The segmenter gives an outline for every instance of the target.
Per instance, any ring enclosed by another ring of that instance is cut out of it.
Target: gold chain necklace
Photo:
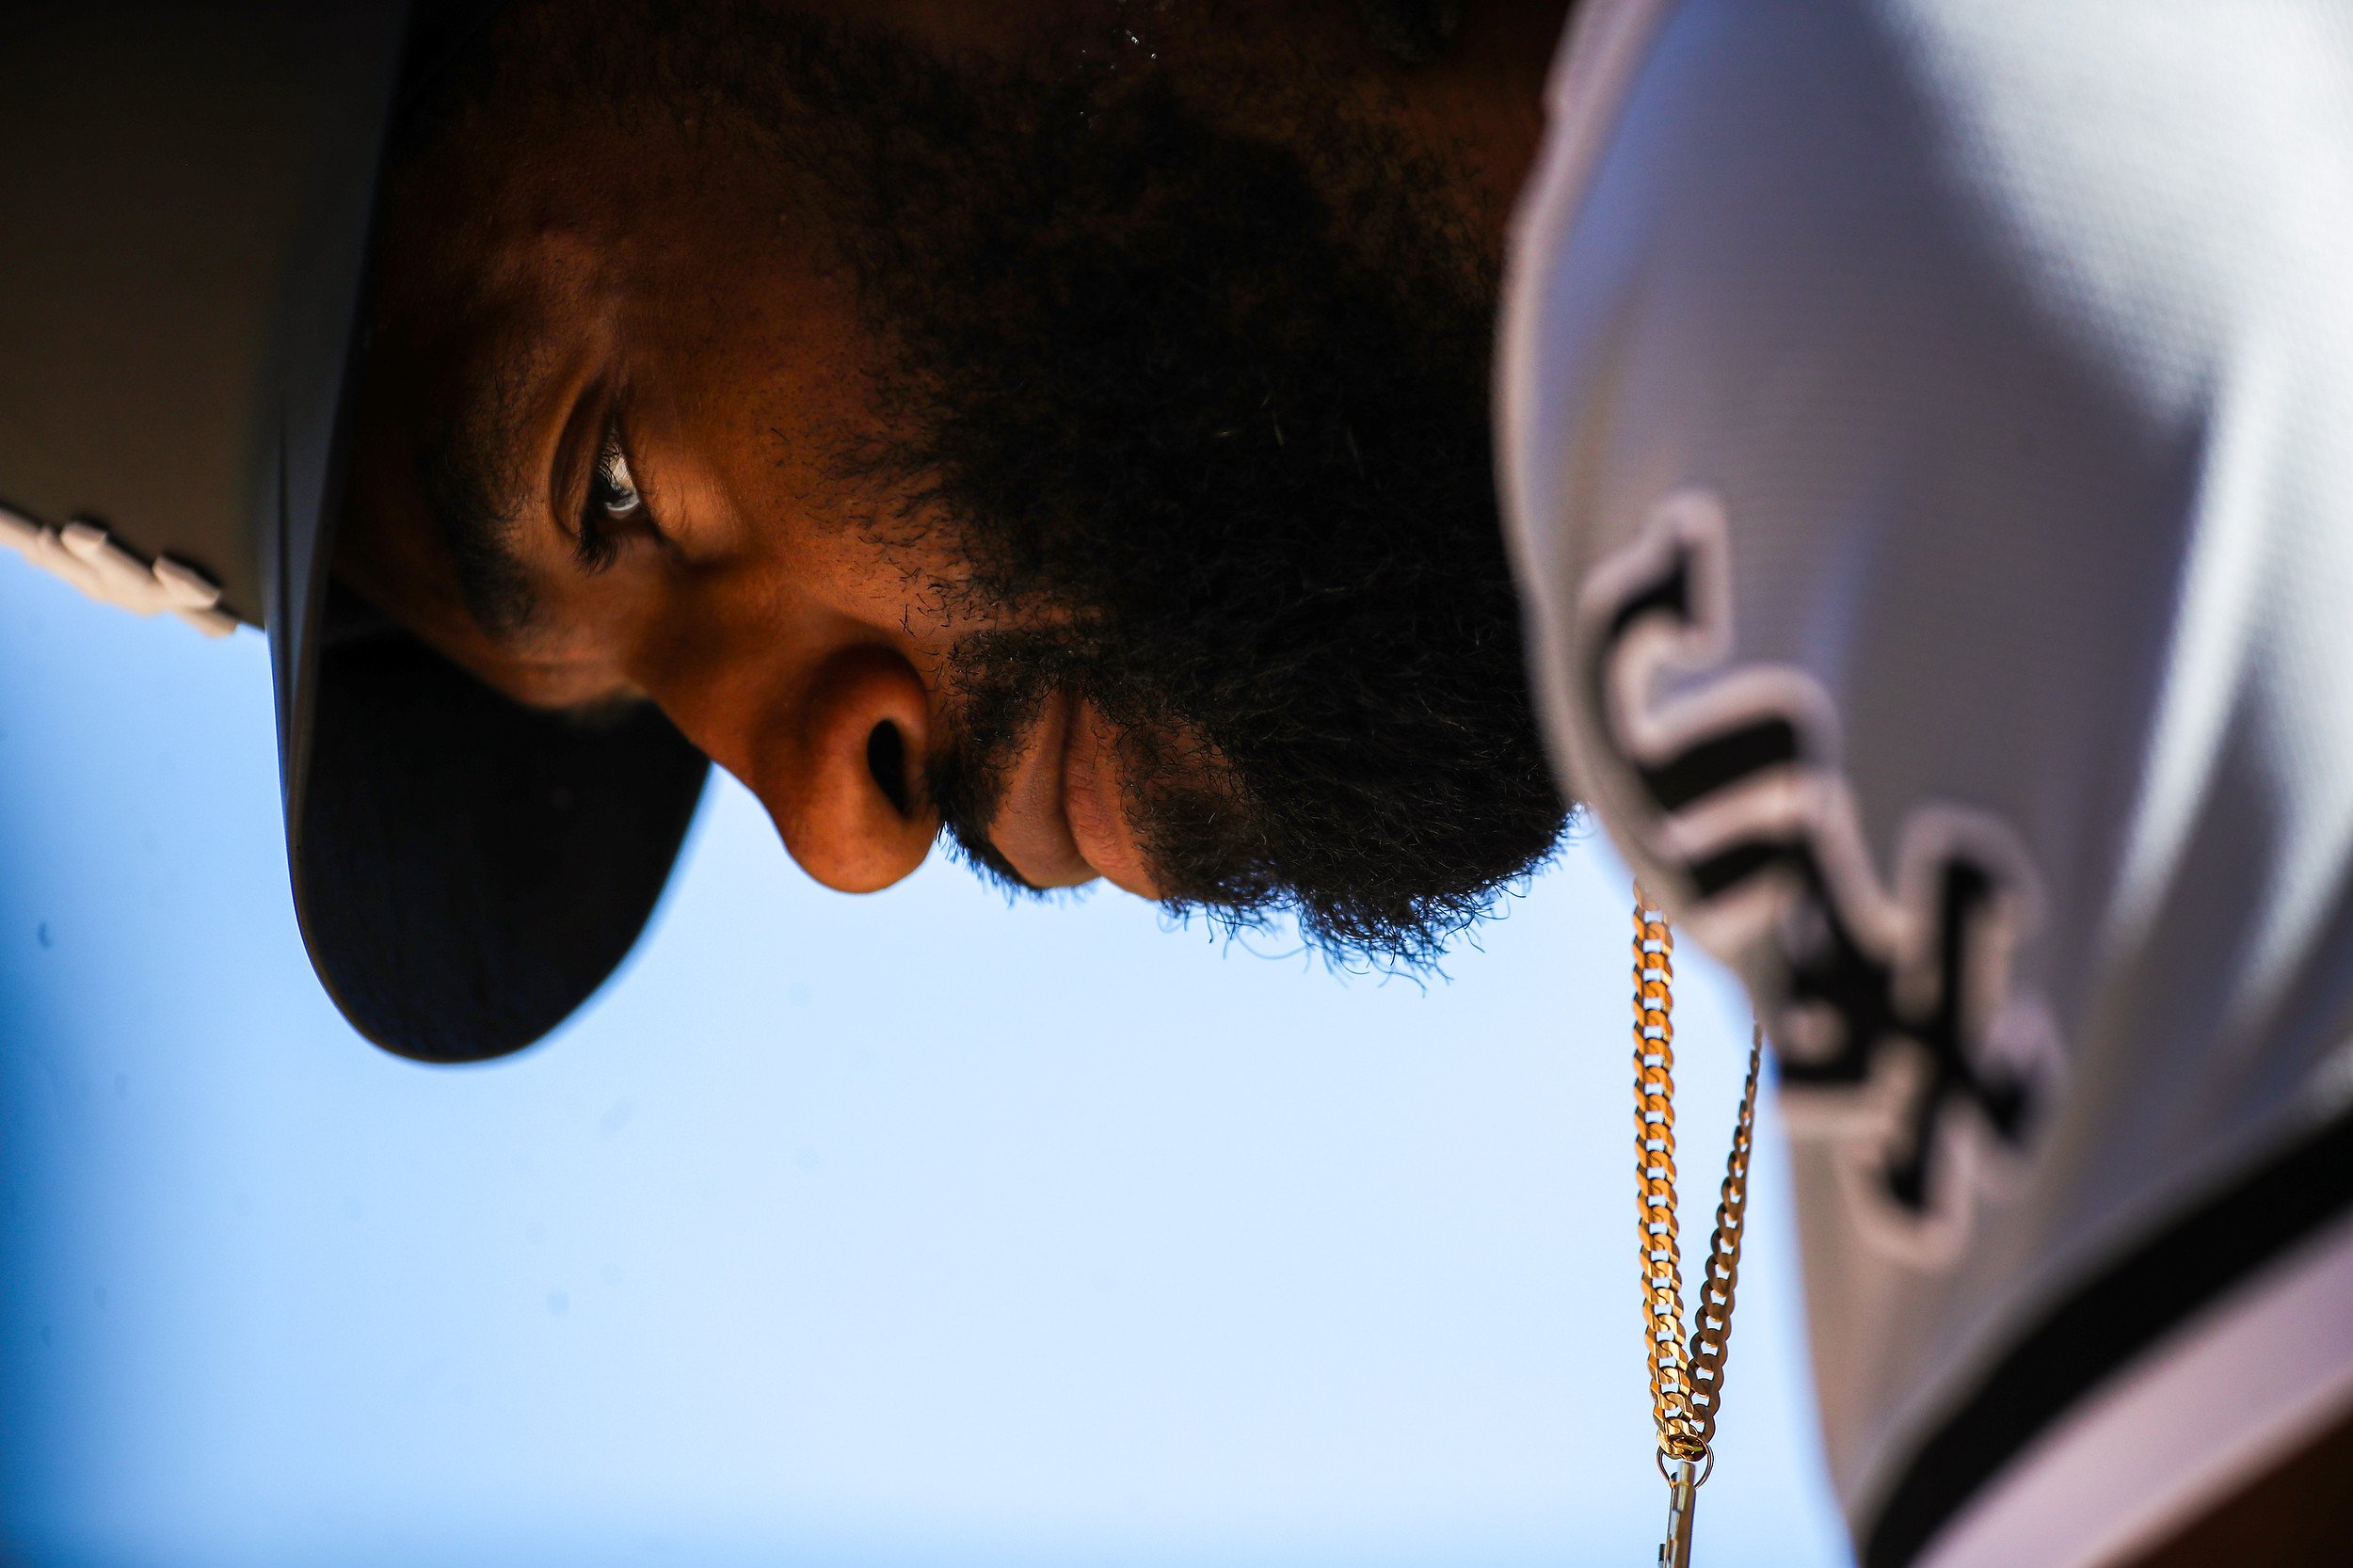
[[[1696,1492],[1712,1471],[1711,1443],[1721,1405],[1724,1360],[1735,1298],[1762,1044],[1761,1026],[1753,1028],[1743,1098],[1723,1180],[1698,1310],[1687,1345],[1685,1340],[1676,1202],[1673,1095],[1673,935],[1664,914],[1636,883],[1634,890],[1634,1050],[1641,1260],[1645,1309],[1645,1334],[1657,1441],[1657,1464],[1670,1485],[1670,1522],[1657,1560],[1661,1568],[1689,1568]]]

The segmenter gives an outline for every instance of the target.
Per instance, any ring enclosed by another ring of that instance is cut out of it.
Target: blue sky
[[[429,1070],[374,1052],[344,1027],[311,980],[287,905],[264,648],[92,605],[0,556],[0,1512],[12,1561],[205,1568],[790,1563],[814,1568],[971,1565],[1648,1564],[1665,1500],[1651,1463],[1634,1259],[1625,875],[1603,845],[1584,840],[1430,984],[1334,975],[1278,938],[1230,946],[1117,893],[1017,907],[937,858],[902,888],[863,900],[824,893],[792,868],[747,794],[719,783],[648,941],[581,1018],[529,1055],[482,1069]],[[1815,1453],[1783,1152],[1768,1125],[1715,1480],[1702,1496],[1699,1563],[1820,1568],[1848,1562]],[[1737,1088],[1746,1017],[1720,976],[1693,974],[1679,1024],[1689,1227],[1704,1234]]]

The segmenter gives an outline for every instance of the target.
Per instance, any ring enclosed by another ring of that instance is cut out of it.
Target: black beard
[[[1242,922],[1288,910],[1327,952],[1425,962],[1551,849],[1565,815],[1538,739],[1493,486],[1487,392],[1495,267],[1448,214],[1444,168],[1362,125],[1322,117],[1314,169],[1287,145],[1218,129],[1185,104],[1164,75],[1103,71],[976,78],[840,39],[824,54],[842,69],[823,109],[851,132],[840,191],[872,326],[896,351],[883,403],[898,437],[856,466],[909,497],[889,520],[901,538],[944,529],[972,575],[938,591],[978,615],[1033,623],[1042,606],[1062,612],[1064,629],[968,638],[954,660],[958,744],[934,763],[933,795],[967,857],[1016,881],[982,833],[1021,725],[1054,687],[1074,688],[1125,731],[1130,813],[1170,901]]]

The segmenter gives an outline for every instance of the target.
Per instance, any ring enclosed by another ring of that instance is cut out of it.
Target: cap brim
[[[664,888],[706,781],[708,761],[649,704],[590,720],[524,708],[486,687],[404,632],[387,628],[357,638],[320,638],[308,726],[291,738],[308,755],[301,791],[289,804],[290,856],[296,912],[313,967],[345,1016],[370,1041],[401,1056],[441,1064],[488,1060],[526,1048],[560,1025],[609,978],[635,943]]]
[[[387,1050],[429,1063],[479,1062],[522,1049],[559,1026],[625,959],[660,899],[705,783],[708,762],[650,706],[593,724],[518,706],[379,619],[352,635],[330,576],[343,498],[348,414],[362,356],[361,308],[374,218],[376,173],[393,93],[393,59],[414,59],[433,28],[412,29],[403,51],[385,46],[408,19],[403,0],[378,0],[367,12],[372,46],[352,50],[368,88],[338,96],[313,216],[288,278],[277,336],[282,397],[273,496],[264,499],[261,548],[295,906],[310,956],[326,988],[358,1032]]]

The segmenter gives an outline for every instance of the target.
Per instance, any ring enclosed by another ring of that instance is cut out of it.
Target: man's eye
[[[608,429],[592,468],[585,504],[576,531],[575,552],[583,569],[592,574],[605,570],[617,561],[623,539],[639,533],[659,540],[661,536],[629,466],[617,431]]]
[[[591,500],[607,517],[617,520],[632,517],[642,508],[643,503],[616,434],[608,432],[594,468]]]

